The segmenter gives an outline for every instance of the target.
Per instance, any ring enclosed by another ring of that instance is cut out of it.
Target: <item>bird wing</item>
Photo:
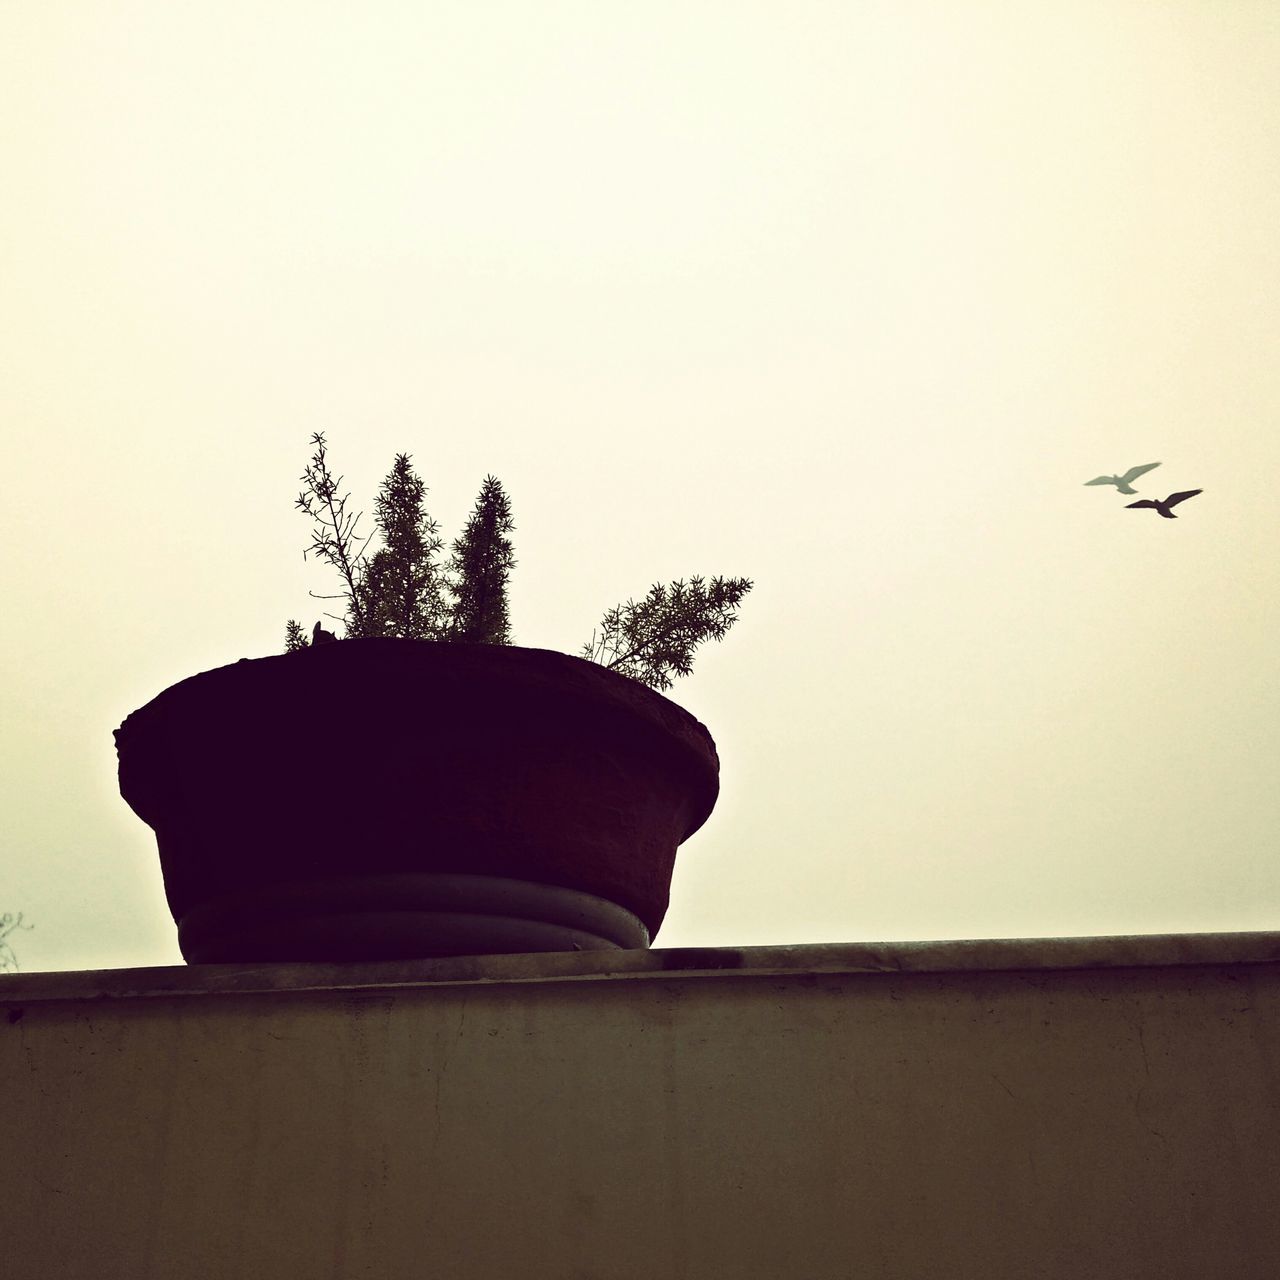
[[[1149,499],[1143,499],[1131,504],[1126,504],[1126,509],[1133,508],[1158,508],[1158,504],[1154,501]]]
[[[1202,489],[1187,491],[1181,491],[1170,495],[1165,501],[1165,505],[1170,507],[1198,494],[1203,493]]]
[[[1122,478],[1124,483],[1130,483],[1139,476],[1159,466],[1161,462],[1152,462],[1154,463],[1132,467]]]
[[[1094,485],[1116,483],[1118,477],[1112,476],[1100,476],[1085,483],[1085,485]]]

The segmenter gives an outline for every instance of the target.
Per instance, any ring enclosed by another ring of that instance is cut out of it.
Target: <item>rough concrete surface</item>
[[[0,982],[5,1129],[12,1176],[0,1211],[7,1275],[40,1277],[550,1277],[901,1278],[1258,1277],[1280,1275],[1280,1228],[1273,1204],[1280,1177],[1280,937],[1260,934],[493,957],[386,966],[172,969],[14,976]]]

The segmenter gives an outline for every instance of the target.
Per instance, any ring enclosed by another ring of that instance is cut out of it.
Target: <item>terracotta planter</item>
[[[705,822],[718,794],[718,758],[708,730],[684,710],[650,689],[581,659],[545,650],[393,640],[350,640],[218,668],[178,683],[128,717],[116,732],[121,795],[156,834],[167,896],[187,961],[370,960],[457,954],[647,946],[663,920],[677,846]]]

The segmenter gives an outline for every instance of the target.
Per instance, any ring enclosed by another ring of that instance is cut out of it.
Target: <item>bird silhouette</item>
[[[1125,494],[1131,494],[1138,491],[1132,487],[1132,481],[1141,475],[1160,465],[1159,461],[1134,467],[1122,475],[1107,475],[1099,476],[1085,483],[1086,486],[1091,485],[1113,484],[1117,486],[1119,492]]]
[[[1176,492],[1162,501],[1158,500],[1143,499],[1131,504],[1126,504],[1126,509],[1150,507],[1157,510],[1161,516],[1172,519],[1177,518],[1175,514],[1170,508],[1193,496],[1202,493],[1202,489]]]
[[[312,639],[312,645],[336,641],[337,638],[335,634],[323,629],[318,620],[313,628]]]

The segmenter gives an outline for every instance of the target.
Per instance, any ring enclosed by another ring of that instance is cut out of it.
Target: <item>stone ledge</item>
[[[294,992],[385,990],[447,986],[723,977],[750,978],[831,974],[911,974],[1273,964],[1280,961],[1280,932],[1256,932],[1015,939],[925,941],[549,953],[464,957],[371,964],[202,965],[0,975],[0,1005],[63,1000],[156,998]]]

